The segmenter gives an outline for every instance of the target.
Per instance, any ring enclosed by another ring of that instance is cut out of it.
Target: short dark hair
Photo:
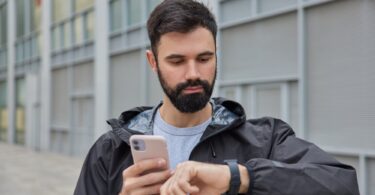
[[[153,52],[155,57],[157,57],[157,47],[159,43],[160,39],[162,35],[170,32],[174,32],[187,33],[194,30],[198,27],[203,27],[207,29],[212,33],[215,43],[216,48],[216,43],[217,25],[214,16],[204,4],[193,0],[165,0],[157,6],[150,15],[147,24],[148,35],[151,43],[151,48]]]

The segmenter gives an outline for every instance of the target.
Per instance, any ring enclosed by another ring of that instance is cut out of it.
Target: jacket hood
[[[118,119],[111,119],[106,122],[111,126],[114,133],[124,140],[128,140],[129,137],[133,134],[152,134],[152,131],[155,114],[156,114],[158,109],[162,104],[162,101],[160,104],[154,107],[137,107],[127,111],[123,112]],[[209,125],[214,127],[223,126],[227,126],[236,121],[240,121],[244,122],[246,120],[246,116],[243,107],[239,103],[223,98],[212,98],[210,101],[213,110],[212,115],[212,120]]]

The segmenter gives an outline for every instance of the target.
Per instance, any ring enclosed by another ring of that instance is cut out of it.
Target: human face
[[[204,108],[207,104],[212,94],[214,84],[216,76],[216,51],[214,39],[210,31],[203,27],[199,27],[192,31],[187,33],[170,32],[162,35],[158,47],[157,62],[155,59],[153,69],[157,72],[159,80],[164,91],[164,92],[175,107],[180,111],[184,113],[194,113]],[[151,65],[153,64],[151,61],[149,60]]]

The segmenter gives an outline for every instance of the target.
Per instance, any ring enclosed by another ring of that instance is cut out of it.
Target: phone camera
[[[140,144],[139,143],[138,140],[133,140],[133,144],[136,145]]]
[[[135,151],[136,150],[140,150],[140,147],[138,146],[134,146]]]

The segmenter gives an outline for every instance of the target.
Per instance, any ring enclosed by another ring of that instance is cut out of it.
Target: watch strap
[[[229,189],[227,193],[225,194],[230,195],[237,195],[239,191],[241,183],[240,174],[237,161],[238,160],[232,159],[228,160],[223,161],[229,166],[231,176],[230,181]]]

